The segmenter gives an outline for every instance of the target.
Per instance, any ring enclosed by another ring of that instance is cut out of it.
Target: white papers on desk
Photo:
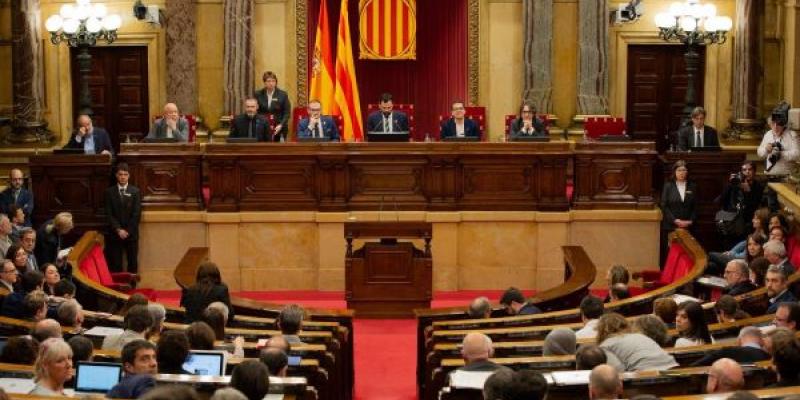
[[[277,393],[275,394],[268,394],[261,400],[283,400],[284,398],[284,394]]]
[[[679,305],[685,302],[690,301],[701,303],[701,300],[698,299],[691,296],[676,293],[672,295],[673,300]]]
[[[576,371],[557,371],[551,372],[551,374],[554,384],[561,386],[576,385],[585,385],[589,383],[589,377],[592,370],[578,370]]]
[[[65,258],[69,255],[73,248],[72,247],[68,247],[70,248],[63,249],[58,252],[57,256],[57,260],[61,260]]]
[[[468,371],[456,370],[450,373],[450,382],[449,386],[455,388],[477,389],[482,391],[486,379],[496,371]]]
[[[0,386],[6,393],[13,394],[28,394],[35,386],[35,385],[32,379],[18,378],[0,378]]]
[[[723,278],[715,276],[704,276],[697,279],[697,282],[704,285],[709,286],[720,288],[728,288],[728,282]]]
[[[96,326],[84,332],[84,335],[90,336],[94,336],[103,337],[122,334],[125,331],[121,328]]]

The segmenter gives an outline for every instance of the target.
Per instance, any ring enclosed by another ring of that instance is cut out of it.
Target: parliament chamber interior
[[[278,400],[800,399],[800,375],[800,201],[800,0],[0,0],[0,398],[27,400],[91,397],[157,400]]]

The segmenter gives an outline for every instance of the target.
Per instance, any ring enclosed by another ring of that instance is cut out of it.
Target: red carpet
[[[357,400],[416,400],[416,319],[394,319],[376,320],[356,318],[354,322],[355,391]],[[252,299],[277,303],[295,303],[306,307],[323,308],[346,308],[343,292],[297,291],[274,291],[272,292],[240,292],[235,295]],[[436,292],[432,304],[433,308],[464,306],[475,297],[486,296],[493,302],[498,302],[502,292],[496,290],[476,291]],[[158,291],[158,300],[163,303],[177,305],[180,299],[180,291]],[[595,295],[605,295],[605,291],[593,291]],[[530,296],[535,292],[525,290],[525,294]]]

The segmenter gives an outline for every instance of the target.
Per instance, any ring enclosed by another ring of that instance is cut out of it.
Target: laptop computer
[[[245,138],[235,137],[228,137],[226,140],[227,143],[256,143],[258,142],[257,138],[243,137]]]
[[[476,142],[480,141],[480,137],[465,137],[451,136],[449,137],[445,137],[441,139],[442,141],[451,142]]]
[[[401,132],[367,132],[367,142],[409,142],[409,131],[403,131]]]
[[[196,375],[221,376],[225,374],[226,366],[225,352],[223,351],[207,350],[209,351],[191,350],[183,365],[183,369]]]
[[[89,362],[79,361],[76,368],[75,387],[75,393],[101,393],[105,394],[121,380],[123,369],[122,364],[115,363],[93,362]]]

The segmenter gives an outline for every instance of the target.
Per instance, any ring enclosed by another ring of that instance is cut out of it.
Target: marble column
[[[224,0],[224,16],[223,14],[225,36],[224,41],[224,98],[226,114],[238,114],[243,112],[243,99],[252,96],[254,88],[254,62],[252,18],[254,9],[254,0]]]
[[[552,51],[551,44],[553,37],[553,0],[523,0],[523,12],[524,38],[523,42],[524,74],[523,99],[533,102],[539,113],[550,113],[552,106]]]
[[[730,136],[735,139],[750,139],[757,138],[763,130],[763,119],[759,120],[761,82],[763,74],[761,62],[760,37],[760,17],[763,0],[738,0],[736,4],[734,42],[734,65],[732,103],[733,101]]]
[[[604,115],[608,113],[608,24],[608,15],[607,0],[578,0],[579,25],[578,42],[578,82],[577,115]]]
[[[178,0],[167,0],[165,12],[166,51],[167,59],[167,101],[176,103],[182,114],[195,114],[197,110],[197,57],[196,34],[196,6],[194,1]]]
[[[13,128],[11,133],[5,137],[5,141],[14,144],[33,143],[52,140],[52,134],[46,130],[46,124],[43,120],[44,94],[43,57],[41,30],[40,0],[16,0],[11,2],[12,42],[12,69],[14,114]]]

